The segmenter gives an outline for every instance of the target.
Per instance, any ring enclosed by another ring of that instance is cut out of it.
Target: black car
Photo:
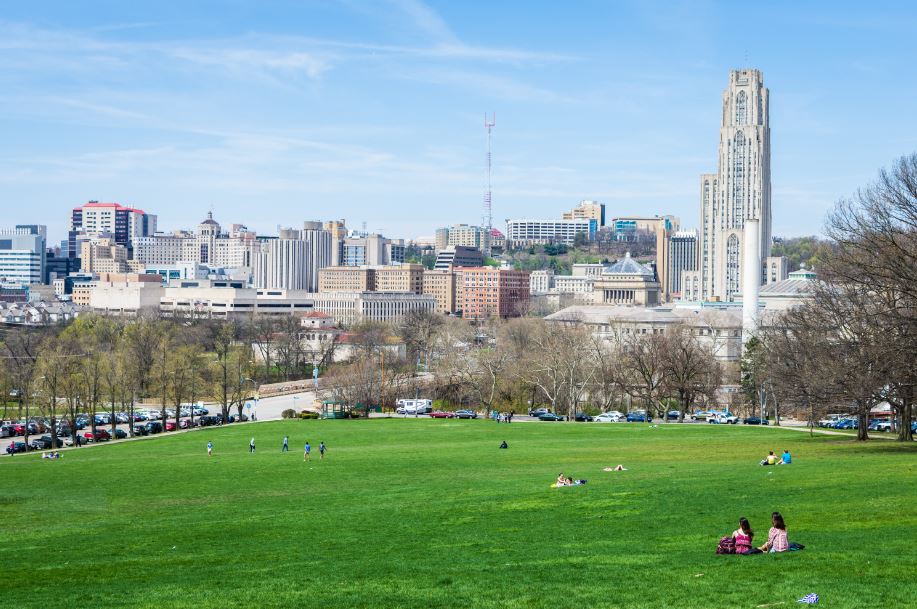
[[[46,450],[54,448],[64,448],[64,443],[63,439],[59,437],[55,438],[56,442],[52,445],[52,439],[50,435],[44,435],[31,441],[31,446],[32,450]]]
[[[748,417],[743,420],[743,424],[750,425],[769,425],[769,421],[756,416],[752,417]]]
[[[203,427],[217,425],[221,424],[222,420],[222,415],[207,415],[199,417],[198,422],[199,426]]]
[[[528,415],[531,417],[538,417],[546,413],[550,413],[550,408],[541,407],[536,409],[530,409]]]
[[[116,428],[112,436],[115,439],[123,439],[127,437],[127,433],[122,429],[118,428]]]
[[[590,415],[581,412],[577,412],[574,417],[575,422],[593,422],[594,418]]]
[[[144,426],[146,429],[148,434],[155,434],[163,432],[163,425],[158,421],[148,421]]]
[[[537,417],[541,421],[564,421],[565,417],[556,414],[551,412],[546,412]]]
[[[14,441],[9,444],[6,449],[7,454],[23,453],[27,452],[32,449],[23,442],[18,442]]]

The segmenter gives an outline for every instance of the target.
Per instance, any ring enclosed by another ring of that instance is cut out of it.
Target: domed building
[[[594,279],[593,288],[594,302],[598,304],[607,304],[641,306],[654,306],[659,303],[660,291],[660,284],[657,279],[654,269],[633,259],[628,251],[625,257],[608,266]]]

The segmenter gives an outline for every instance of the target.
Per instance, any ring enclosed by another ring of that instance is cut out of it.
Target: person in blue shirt
[[[308,440],[305,444],[304,451],[304,461],[311,460],[311,448],[309,443]]]
[[[323,441],[320,444],[319,448],[320,452],[320,457],[323,461],[324,455],[326,451],[326,447]]]
[[[789,451],[785,449],[782,455],[782,459],[781,464],[790,464],[792,463],[792,459],[791,455]]]
[[[282,444],[282,447],[281,452],[288,452],[289,448],[288,447],[288,436],[284,436]]]
[[[207,448],[208,456],[212,456],[213,445],[211,441],[208,441],[207,446]]]

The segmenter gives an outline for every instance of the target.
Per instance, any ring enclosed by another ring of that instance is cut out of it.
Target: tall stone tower
[[[729,83],[723,94],[718,166],[717,174],[701,174],[701,229],[699,237],[698,262],[703,298],[730,301],[742,291],[742,279],[745,221],[751,219],[758,220],[761,261],[769,256],[771,240],[771,209],[769,91],[764,86],[762,73],[754,68],[730,71]]]

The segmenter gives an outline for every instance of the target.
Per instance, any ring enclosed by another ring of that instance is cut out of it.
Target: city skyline
[[[775,4],[756,13],[756,36],[736,32],[728,4],[667,5],[655,11],[636,4],[543,6],[519,22],[520,6],[455,6],[404,0],[369,4],[207,3],[139,8],[114,4],[87,10],[52,1],[39,7],[9,6],[0,11],[0,31],[4,36],[4,163],[0,186],[9,225],[37,221],[48,225],[51,244],[64,238],[69,210],[92,199],[143,208],[159,216],[160,229],[192,228],[211,208],[223,223],[240,222],[265,235],[310,219],[346,218],[350,226],[398,237],[433,236],[436,227],[481,222],[485,186],[483,112],[494,112],[494,224],[502,230],[507,217],[556,218],[585,198],[606,204],[609,216],[674,214],[686,228],[697,228],[697,175],[714,167],[723,77],[729,70],[746,65],[762,70],[772,93],[773,235],[786,236],[820,233],[825,210],[912,147],[917,120],[906,108],[917,86],[895,75],[908,67],[917,51],[902,47],[891,33],[910,30],[917,21],[913,8],[888,3],[875,7]],[[847,44],[854,33],[862,45]]]

